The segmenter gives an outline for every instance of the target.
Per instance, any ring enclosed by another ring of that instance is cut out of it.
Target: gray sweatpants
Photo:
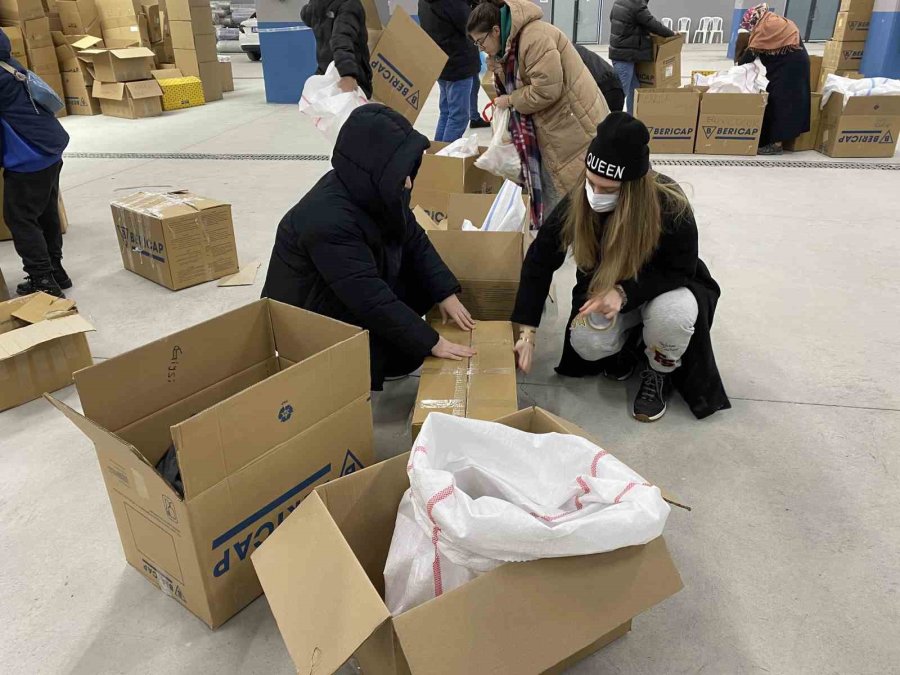
[[[602,331],[591,326],[589,322],[575,320],[571,333],[571,345],[584,360],[596,361],[620,352],[625,344],[627,331],[643,322],[643,337],[650,366],[657,371],[667,373],[673,371],[681,365],[681,359],[694,333],[694,327],[698,314],[698,306],[694,296],[685,286],[661,295],[630,312],[618,315],[613,325]],[[593,322],[597,325],[604,325],[607,321],[601,315]]]

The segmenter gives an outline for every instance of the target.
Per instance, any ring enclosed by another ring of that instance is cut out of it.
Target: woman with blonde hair
[[[570,40],[556,27],[542,20],[543,11],[530,0],[483,0],[470,14],[466,29],[471,39],[488,57],[488,68],[494,72],[497,95],[493,103],[498,109],[510,109],[509,131],[522,163],[522,182],[531,197],[532,228],[540,227],[545,213],[550,213],[560,198],[576,185],[586,150],[597,124],[608,114],[608,108],[591,74]]]
[[[587,153],[580,183],[547,218],[525,260],[512,321],[520,325],[521,332],[515,348],[519,368],[528,373],[533,361],[536,331],[553,276],[571,249],[577,268],[572,314],[567,327],[562,358],[556,372],[573,377],[601,374],[619,381],[629,379],[639,358],[630,344],[636,327],[641,325],[646,363],[642,373],[642,383],[633,404],[632,415],[640,421],[651,422],[664,416],[671,387],[677,387],[698,419],[730,406],[717,369],[709,334],[720,289],[698,256],[698,236],[692,208],[676,182],[651,170],[649,159],[649,132],[643,123],[624,112],[611,113],[600,125]]]

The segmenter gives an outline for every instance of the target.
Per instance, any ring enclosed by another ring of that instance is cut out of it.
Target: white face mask
[[[619,198],[619,193],[603,193],[599,194],[594,192],[592,185],[587,179],[585,185],[586,196],[590,206],[596,212],[604,213],[614,211]]]

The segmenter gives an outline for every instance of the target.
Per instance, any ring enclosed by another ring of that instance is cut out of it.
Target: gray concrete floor
[[[665,535],[685,582],[685,590],[638,618],[631,634],[574,668],[572,673],[889,673],[900,669],[900,515],[900,386],[890,354],[900,347],[898,332],[900,172],[882,170],[675,166],[664,170],[690,187],[701,235],[701,253],[724,290],[713,333],[719,365],[735,408],[698,423],[678,398],[662,422],[638,425],[626,413],[637,382],[569,381],[553,375],[573,272],[568,266],[558,274],[559,306],[550,306],[540,334],[537,369],[520,380],[520,404],[544,406],[591,430],[606,448],[694,506],[691,513],[674,510]],[[0,527],[6,547],[0,570],[0,673],[294,673],[264,597],[213,633],[125,564],[92,446],[71,424],[40,400],[0,414]],[[97,158],[67,160],[62,179],[72,227],[65,241],[66,264],[76,283],[71,295],[99,330],[89,338],[96,357],[110,357],[259,297],[265,268],[254,286],[225,289],[209,284],[174,293],[122,270],[108,205],[116,197],[141,188],[183,188],[233,203],[239,257],[267,262],[277,221],[328,167],[324,162]],[[328,149],[293,106],[266,106],[258,66],[235,58],[237,91],[219,103],[138,123],[101,117],[65,119],[74,152],[324,153]],[[374,399],[379,454],[385,458],[408,448],[407,420],[418,382],[413,378],[392,385]],[[686,50],[685,69],[724,65],[720,47]],[[20,280],[12,243],[1,242],[0,263],[10,285]],[[431,96],[417,126],[430,134],[436,121],[436,97]],[[70,388],[61,392],[63,400],[77,406],[77,394]],[[811,152],[794,158],[823,160]]]

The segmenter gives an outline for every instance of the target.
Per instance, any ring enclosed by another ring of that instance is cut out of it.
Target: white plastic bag
[[[328,67],[324,75],[314,75],[309,77],[305,83],[299,104],[300,113],[311,118],[316,128],[328,138],[333,146],[336,141],[340,129],[353,110],[369,102],[364,93],[358,86],[355,92],[342,92],[338,85],[340,76],[333,61]]]
[[[828,74],[824,85],[821,106],[823,110],[833,92],[843,96],[843,103],[845,107],[850,97],[859,96],[869,96],[900,95],[900,80],[880,77],[856,79],[842,77],[832,74]]]
[[[451,143],[436,153],[437,156],[443,156],[463,158],[469,157],[477,155],[479,151],[478,142],[478,138],[475,134],[470,136],[461,138]]]
[[[410,456],[408,471],[411,487],[402,498],[385,568],[386,604],[394,616],[453,589],[506,562],[591,554],[647,543],[661,535],[670,509],[659,490],[601,448],[580,437],[560,434],[531,434],[498,424],[435,413],[428,415]]]
[[[709,86],[708,93],[759,93],[767,90],[768,84],[766,67],[758,59],[752,63],[733,67],[726,71],[722,71],[708,76],[698,76],[697,81],[698,86]]]
[[[501,187],[481,227],[481,231],[516,232],[522,232],[526,224],[526,210],[522,195],[522,187],[507,179]]]
[[[492,120],[493,136],[487,149],[475,162],[475,166],[490,173],[515,182],[520,181],[522,169],[521,161],[509,133],[509,109],[498,110]]]

